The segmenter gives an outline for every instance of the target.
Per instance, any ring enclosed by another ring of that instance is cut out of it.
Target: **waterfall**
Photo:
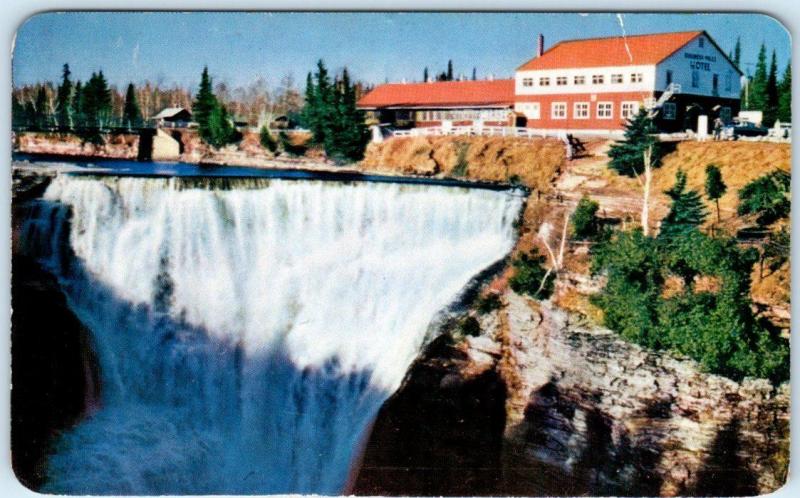
[[[523,201],[509,192],[435,186],[264,179],[207,181],[180,179],[61,175],[55,178],[23,228],[26,245],[59,277],[71,307],[92,333],[103,382],[101,409],[61,436],[49,461],[47,492],[76,494],[341,493],[362,441],[382,402],[396,390],[424,342],[428,326],[476,274],[507,254],[515,240],[513,225]]]

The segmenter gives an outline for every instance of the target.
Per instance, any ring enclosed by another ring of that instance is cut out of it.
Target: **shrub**
[[[466,176],[469,164],[466,158],[470,147],[470,143],[462,142],[457,144],[457,156],[456,163],[452,171],[452,176],[462,177]]]
[[[472,316],[466,316],[461,322],[459,326],[460,332],[465,336],[478,337],[481,333],[481,329],[480,324],[476,318]]]
[[[519,294],[524,294],[537,299],[547,299],[552,293],[554,289],[555,274],[545,269],[544,265],[546,258],[538,253],[535,248],[528,253],[522,253],[513,260],[512,265],[515,271],[509,282],[512,289]]]
[[[791,194],[790,187],[790,174],[781,170],[776,170],[753,180],[738,191],[739,203],[737,211],[740,216],[747,215],[757,215],[756,222],[762,226],[769,225],[779,219],[787,217],[790,211],[790,198]]]
[[[260,130],[260,142],[263,147],[273,153],[277,152],[278,144],[272,134],[269,130],[265,124]]]
[[[291,140],[290,136],[285,131],[281,131],[279,135],[281,149],[287,154],[291,156],[303,156],[308,148],[304,145],[295,145]]]
[[[487,314],[499,309],[503,306],[502,305],[499,295],[490,292],[484,296],[480,297],[477,302],[477,309],[480,314]]]
[[[579,239],[588,239],[593,237],[598,234],[599,223],[596,214],[599,208],[599,204],[588,197],[584,195],[580,200],[571,218],[572,227],[574,236]]]

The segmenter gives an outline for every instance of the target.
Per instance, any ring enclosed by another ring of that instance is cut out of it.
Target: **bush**
[[[524,294],[537,299],[546,299],[550,297],[554,289],[555,274],[552,272],[548,273],[544,266],[546,258],[538,253],[535,248],[528,253],[522,253],[513,260],[512,265],[515,271],[509,282],[511,289],[520,294]]]
[[[481,333],[481,329],[480,324],[476,318],[472,316],[466,316],[461,322],[459,326],[460,333],[465,336],[478,337]]]
[[[278,144],[272,134],[269,130],[265,124],[260,131],[260,142],[263,147],[268,150],[272,153],[276,152],[278,148]]]
[[[599,222],[596,214],[599,208],[599,204],[588,197],[584,195],[580,200],[571,218],[572,227],[575,238],[582,239],[589,239],[597,235],[599,226]]]
[[[499,295],[490,292],[484,296],[478,299],[476,308],[480,314],[487,314],[499,309],[503,306],[502,305]]]
[[[294,145],[289,136],[285,131],[281,131],[279,135],[281,149],[287,154],[294,157],[303,156],[307,150],[307,147],[304,145]]]
[[[456,163],[452,171],[452,175],[458,177],[462,177],[466,176],[468,168],[468,162],[466,158],[471,144],[464,142],[457,144],[457,158]]]
[[[788,379],[788,344],[766,322],[757,320],[752,311],[750,295],[750,272],[758,257],[754,249],[743,250],[731,238],[712,238],[694,229],[676,234],[667,242],[644,236],[640,230],[620,233],[594,249],[593,272],[606,274],[607,282],[603,291],[591,300],[604,311],[604,324],[627,339],[647,347],[675,351],[696,360],[704,370],[739,380],[746,376],[765,377],[776,383]],[[678,277],[683,284],[677,292],[665,293],[665,284],[671,277]],[[697,281],[717,281],[717,288],[697,287]]]
[[[747,184],[738,192],[739,204],[737,211],[740,216],[747,215],[757,215],[756,221],[759,225],[766,226],[780,219],[788,217],[790,210],[790,198],[791,194],[790,187],[790,174],[781,170],[775,170]]]

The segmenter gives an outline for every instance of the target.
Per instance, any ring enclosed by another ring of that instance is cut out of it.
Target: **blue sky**
[[[102,69],[110,82],[120,86],[149,80],[195,87],[205,64],[217,82],[224,81],[232,86],[245,85],[263,76],[272,87],[287,73],[292,73],[302,87],[306,74],[320,57],[334,70],[347,66],[355,77],[372,83],[421,79],[424,66],[428,66],[432,74],[445,68],[448,58],[454,61],[455,73],[469,76],[475,66],[480,78],[491,73],[498,77],[511,77],[515,68],[534,55],[537,33],[544,33],[547,48],[562,39],[622,35],[620,20],[616,14],[464,13],[200,13],[81,12],[39,14],[29,19],[18,30],[12,67],[14,85],[59,79],[62,63],[69,62],[74,78],[86,80],[92,71]],[[790,36],[780,23],[761,14],[622,14],[626,34],[705,29],[726,52],[734,47],[737,36],[741,36],[745,70],[752,72],[760,43],[776,50],[781,74],[791,55]]]

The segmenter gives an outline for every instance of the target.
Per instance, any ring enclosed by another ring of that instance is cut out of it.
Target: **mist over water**
[[[61,437],[50,463],[46,492],[140,494],[179,493],[342,493],[360,441],[383,401],[395,391],[424,342],[429,323],[477,273],[507,254],[514,242],[513,224],[523,200],[506,192],[434,186],[282,180],[239,180],[220,184],[173,179],[60,175],[52,182],[24,228],[25,243],[60,279],[73,310],[91,331],[100,362],[103,388],[101,409]]]

